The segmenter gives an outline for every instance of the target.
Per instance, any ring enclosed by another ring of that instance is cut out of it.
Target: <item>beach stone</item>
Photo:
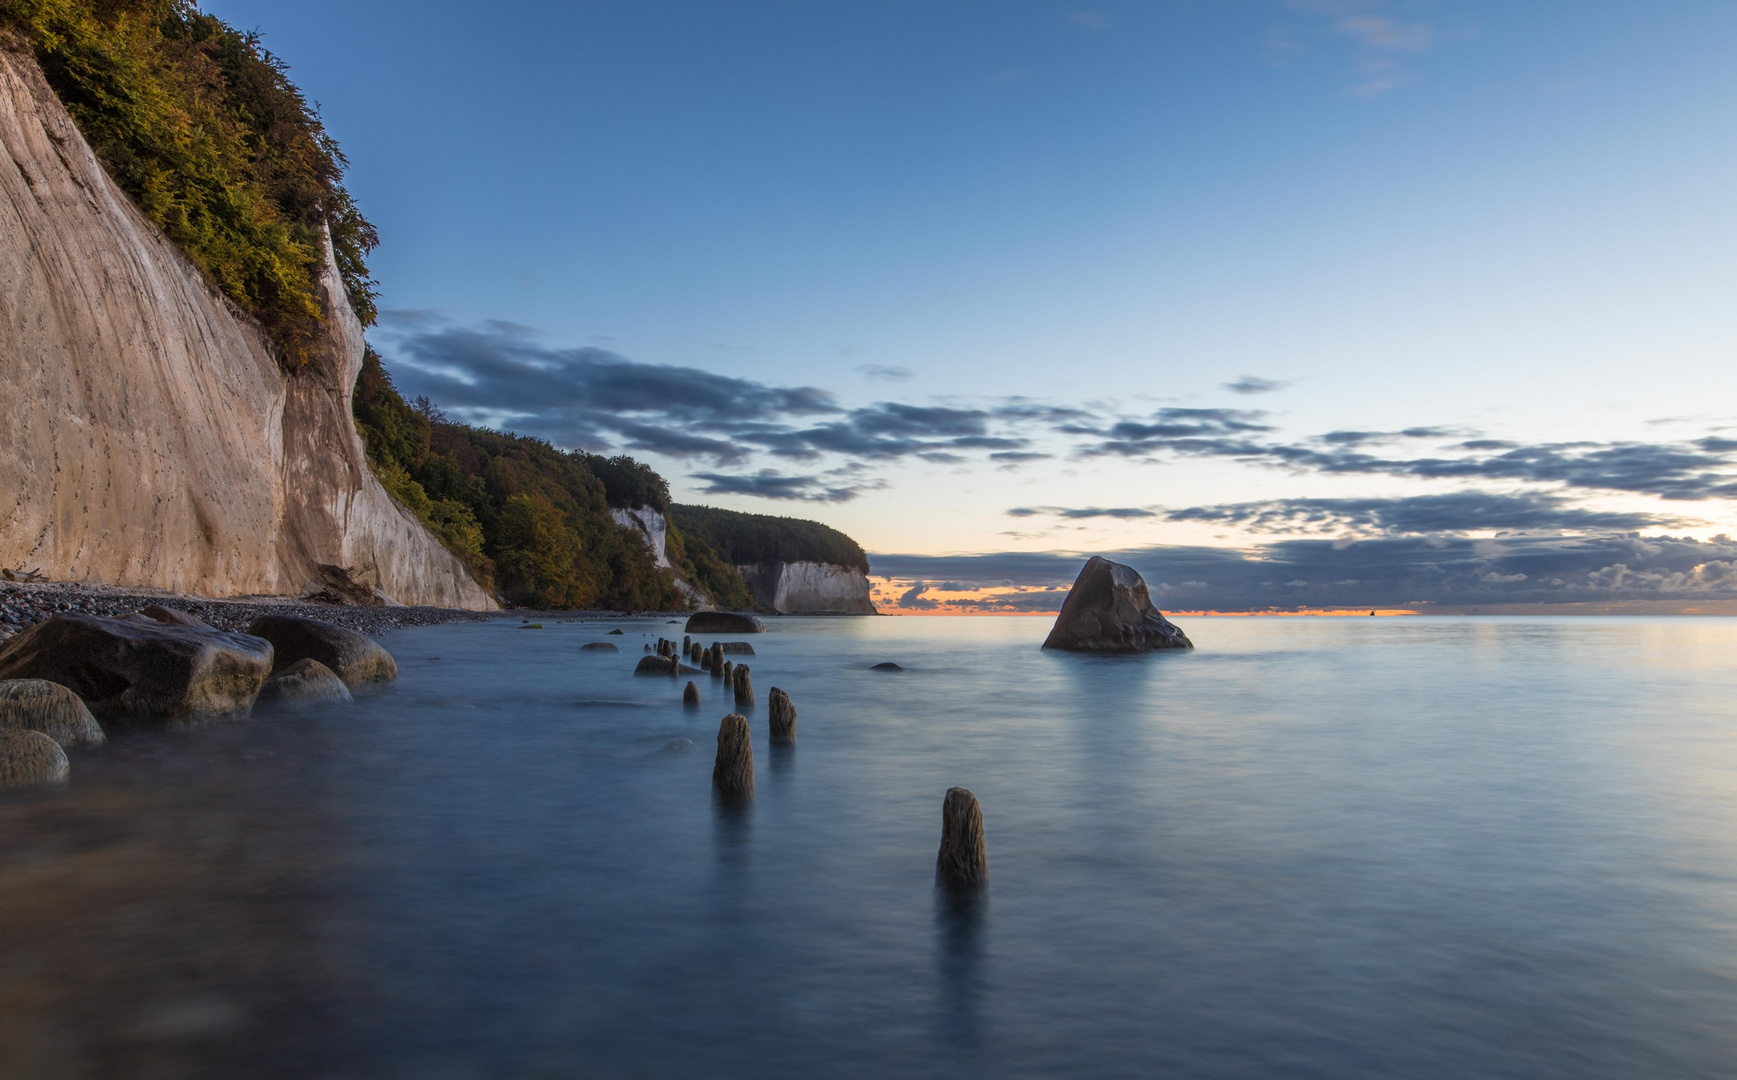
[[[880,671],[901,671],[906,670],[900,665],[891,661],[878,663],[872,666],[871,670]]]
[[[683,705],[694,706],[701,704],[701,700],[698,688],[695,682],[690,680],[686,685],[683,696]]]
[[[303,658],[317,660],[336,674],[351,691],[367,685],[394,682],[397,677],[396,663],[389,653],[371,638],[361,633],[315,619],[293,616],[260,616],[249,624],[248,633],[269,640],[276,649],[275,671]]]
[[[690,633],[759,633],[765,630],[764,622],[752,615],[735,612],[717,612],[697,612],[688,619],[685,629]]]
[[[60,684],[40,679],[19,679],[0,682],[0,732],[40,731],[63,747],[79,745],[101,745],[107,740],[97,721],[76,693]]]
[[[719,729],[713,777],[714,788],[727,799],[738,800],[753,798],[754,790],[754,773],[749,725],[746,717],[740,714],[732,713],[723,718]]]
[[[746,642],[721,642],[720,647],[722,654],[755,655],[754,647]]]
[[[581,651],[599,651],[620,652],[619,647],[613,643],[599,642],[590,642],[581,646]]]
[[[988,882],[986,851],[982,814],[975,796],[967,789],[955,787],[947,790],[943,807],[943,833],[936,866],[937,884],[956,895],[967,895],[983,890]]]
[[[607,632],[610,635],[623,635],[624,631],[618,627]]]
[[[41,732],[32,730],[0,733],[0,787],[7,787],[66,781],[69,774],[69,762],[62,747],[53,739]]]
[[[1134,568],[1099,557],[1091,557],[1080,572],[1043,647],[1064,650],[1111,653],[1127,653],[1174,648],[1193,648],[1189,639],[1154,607],[1145,582]]]
[[[745,666],[737,666],[734,675],[734,688],[735,702],[738,707],[744,707],[753,706],[756,702],[751,680],[750,669]]]
[[[257,636],[159,622],[140,615],[116,618],[61,612],[12,639],[0,653],[0,679],[36,678],[58,683],[78,695],[94,715],[142,721],[182,722],[248,711],[273,665],[273,643]]]
[[[796,743],[796,726],[797,712],[787,693],[780,688],[772,687],[769,694],[769,719],[770,743],[775,745]]]
[[[210,625],[198,617],[187,612],[157,604],[152,604],[140,609],[139,614],[157,622],[174,625],[211,629]]]
[[[333,671],[317,660],[304,658],[279,669],[267,678],[261,689],[259,700],[294,705],[349,703],[353,701],[350,691]]]

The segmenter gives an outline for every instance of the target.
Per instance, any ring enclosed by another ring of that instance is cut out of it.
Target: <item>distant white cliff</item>
[[[109,178],[27,50],[0,44],[0,386],[6,389],[0,431],[0,565],[41,570],[52,579],[159,588],[215,596],[306,593],[331,583],[332,567],[348,569],[357,582],[396,602],[487,609],[496,606],[458,560],[386,493],[373,475],[351,417],[350,398],[365,344],[329,252],[320,298],[329,321],[311,363],[291,375],[280,368],[259,325],[222,295]]]
[[[775,614],[838,614],[877,615],[871,599],[871,586],[866,574],[857,568],[828,563],[799,561],[740,565],[736,568],[742,573],[758,610]]]

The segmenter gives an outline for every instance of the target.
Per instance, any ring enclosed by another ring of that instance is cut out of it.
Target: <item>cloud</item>
[[[1159,515],[1151,509],[1137,507],[1089,508],[1066,508],[1049,506],[1012,508],[1005,512],[1010,516],[1023,517],[1042,515],[1054,516],[1066,519],[1083,519],[1103,517],[1122,519],[1151,518]]]
[[[884,482],[871,480],[848,482],[830,482],[818,476],[796,476],[780,474],[772,470],[762,470],[756,473],[743,475],[712,473],[691,473],[693,479],[705,482],[706,486],[700,489],[702,494],[732,494],[779,500],[836,503],[850,501],[864,492],[885,487]]]
[[[863,364],[857,366],[855,370],[867,378],[875,380],[894,382],[909,380],[913,374],[911,370],[902,366],[875,364]]]
[[[1552,534],[1621,531],[1685,524],[1682,519],[1647,513],[1600,511],[1573,506],[1559,496],[1534,492],[1512,494],[1468,491],[1403,497],[1344,498],[1298,498],[1186,508],[1167,512],[1167,520],[1236,525],[1253,532],[1418,535],[1454,535],[1483,531],[1548,533]]]
[[[1289,382],[1267,379],[1249,375],[1243,375],[1236,380],[1223,384],[1224,388],[1238,394],[1250,395],[1274,392],[1290,386]]]
[[[897,603],[898,607],[914,610],[934,610],[938,605],[937,601],[927,598],[923,595],[930,587],[927,582],[919,581],[901,595]]]
[[[1358,40],[1368,46],[1379,50],[1412,52],[1427,50],[1433,42],[1433,27],[1422,23],[1406,23],[1388,17],[1375,15],[1355,15],[1339,19],[1336,24],[1337,30]]]

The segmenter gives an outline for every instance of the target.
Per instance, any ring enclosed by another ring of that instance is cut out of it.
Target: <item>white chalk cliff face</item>
[[[780,614],[877,614],[871,599],[871,585],[866,575],[858,569],[827,563],[801,561],[743,565],[738,567],[759,610]]]
[[[212,596],[305,593],[323,583],[322,565],[350,568],[357,579],[397,602],[485,609],[495,605],[451,554],[384,491],[370,471],[350,415],[350,393],[360,368],[364,340],[330,256],[322,285],[329,318],[326,345],[305,369],[289,375],[278,367],[257,324],[220,294],[108,178],[29,54],[0,46],[0,393],[0,565],[39,569],[53,579],[163,588]]]
[[[610,508],[611,517],[618,525],[639,537],[653,553],[656,567],[664,569],[672,568],[666,553],[667,531],[667,522],[664,514],[648,506],[630,508]]]

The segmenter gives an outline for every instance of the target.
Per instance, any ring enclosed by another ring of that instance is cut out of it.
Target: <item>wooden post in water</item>
[[[734,686],[734,670],[735,666],[733,662],[726,660],[722,666],[722,676],[724,683],[726,689],[733,690]]]
[[[711,670],[715,678],[723,674],[722,670],[724,662],[720,645],[714,642],[710,649],[711,659]]]
[[[750,734],[747,718],[740,714],[732,713],[723,718],[719,729],[713,779],[715,790],[726,799],[735,800],[752,799],[754,792],[754,776]]]
[[[690,635],[684,635],[682,642],[682,650],[684,654],[690,653],[692,641]]]
[[[701,702],[700,696],[697,685],[694,681],[690,680],[686,685],[683,696],[683,702],[685,706],[698,706]]]
[[[792,745],[796,743],[796,710],[787,693],[780,688],[772,687],[769,694],[769,721],[770,743],[774,745]]]
[[[735,702],[738,707],[753,706],[756,702],[752,686],[749,667],[745,665],[739,665],[735,671],[734,689],[735,693]]]
[[[946,792],[943,809],[943,833],[936,866],[937,884],[956,896],[967,896],[981,891],[987,887],[988,877],[983,821],[980,807],[973,793],[964,788],[954,787]]]

